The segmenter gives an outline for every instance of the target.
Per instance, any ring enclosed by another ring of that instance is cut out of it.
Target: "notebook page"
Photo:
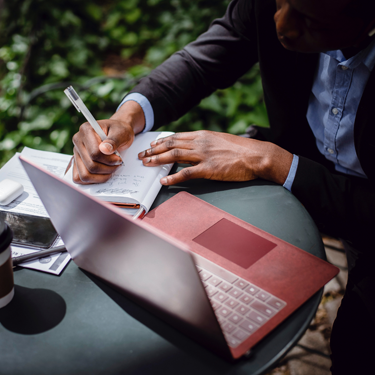
[[[82,185],[75,185],[86,192],[103,200],[108,201],[124,203],[134,203],[141,204],[148,211],[161,187],[160,179],[168,174],[173,164],[151,167],[144,167],[142,161],[137,158],[139,153],[149,148],[150,144],[153,140],[165,137],[174,134],[171,132],[147,132],[136,136],[134,141],[131,147],[120,154],[126,164],[118,169],[107,182],[103,183],[84,186]],[[72,183],[72,173],[71,168],[64,179]]]

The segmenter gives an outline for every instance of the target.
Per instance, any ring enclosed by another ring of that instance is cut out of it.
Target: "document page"
[[[0,169],[0,181],[7,178],[18,182],[22,184],[24,188],[22,195],[6,206],[0,206],[0,210],[37,216],[48,217],[48,215],[41,201],[18,158],[20,154],[18,153],[7,162],[4,167]],[[71,155],[60,154],[51,152],[35,150],[25,147],[21,154],[25,156],[30,160],[41,166],[59,177],[63,177],[66,168],[71,158]]]
[[[22,195],[6,206],[0,206],[0,210],[31,215],[38,216],[49,217],[39,197],[21,164],[18,157],[21,153],[16,153],[0,171],[0,181],[7,178],[17,181],[24,186],[24,191]],[[32,161],[48,170],[57,176],[62,177],[72,156],[50,152],[35,150],[25,147],[21,154],[25,156]],[[20,267],[28,268],[57,275],[59,275],[71,259],[69,253],[66,252],[20,264]],[[12,257],[15,257],[36,252],[43,249],[31,248],[11,244],[12,253]],[[63,245],[63,241],[59,237],[52,246],[58,246]]]
[[[19,267],[23,267],[57,275],[60,275],[63,270],[69,262],[71,258],[69,252],[63,252],[44,257],[39,259],[33,260],[19,264]],[[30,248],[19,246],[11,244],[12,257],[16,257],[29,254],[35,253],[43,249],[39,249]],[[59,237],[54,244],[53,247],[64,245],[64,244],[60,237]]]

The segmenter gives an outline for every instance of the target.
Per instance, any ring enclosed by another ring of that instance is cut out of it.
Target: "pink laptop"
[[[83,269],[101,278],[171,325],[222,357],[231,360],[242,356],[337,274],[339,270],[330,264],[251,225],[187,193],[179,193],[152,211],[142,220],[133,221],[119,209],[88,195],[25,159],[22,155],[20,159],[65,245],[77,265]]]

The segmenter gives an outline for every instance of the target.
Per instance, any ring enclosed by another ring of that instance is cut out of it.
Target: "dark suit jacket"
[[[276,8],[274,0],[232,0],[224,17],[213,22],[208,31],[181,51],[175,54],[140,82],[131,92],[139,92],[148,98],[153,108],[155,117],[155,129],[180,117],[216,89],[225,88],[231,85],[258,61],[260,66],[266,104],[273,136],[272,141],[291,152],[301,156],[292,191],[310,213],[321,231],[350,240],[361,238],[368,241],[371,237],[371,230],[375,225],[375,122],[372,110],[375,106],[375,71],[371,74],[358,110],[354,134],[356,151],[368,180],[344,175],[334,171],[333,164],[325,159],[317,150],[314,137],[306,119],[308,101],[318,61],[318,54],[304,54],[288,51],[282,47],[277,38],[273,18]]]

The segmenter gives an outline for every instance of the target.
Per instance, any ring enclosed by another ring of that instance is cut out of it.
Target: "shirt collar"
[[[375,65],[375,39],[364,51],[364,52],[367,51],[367,52],[364,58],[363,62],[371,72]]]
[[[335,59],[339,62],[339,65],[342,65],[352,69],[355,69],[362,62],[369,70],[371,72],[375,65],[375,38],[366,48],[358,53],[347,60],[346,59],[341,50],[329,51],[323,53]]]

